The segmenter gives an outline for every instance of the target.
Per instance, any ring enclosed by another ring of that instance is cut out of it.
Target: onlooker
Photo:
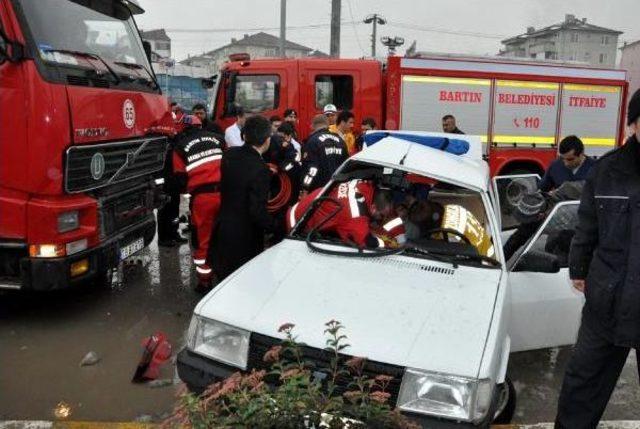
[[[312,122],[312,127],[313,131],[303,148],[302,163],[303,161],[302,178],[302,184],[303,192],[310,192],[325,185],[337,169],[348,157],[348,151],[344,140],[338,135],[328,130],[328,121],[325,115],[320,114],[315,116]]]
[[[635,134],[623,146],[600,158],[588,175],[578,213],[578,225],[572,242],[569,260],[570,277],[576,290],[584,293],[586,298],[578,338],[566,371],[559,399],[555,428],[564,429],[596,428],[627,360],[630,349],[640,346],[640,235],[638,220],[640,216],[639,196],[640,192],[640,90],[632,96],[628,110],[628,124]]]
[[[301,159],[301,145],[296,141],[294,137],[295,133],[295,129],[291,123],[286,122],[281,124],[276,133],[283,137],[285,144],[285,148],[288,143],[295,151],[295,161],[299,162]]]
[[[272,134],[276,134],[279,128],[283,121],[281,117],[277,115],[273,115],[272,117],[271,115],[270,121],[272,129]]]
[[[442,119],[442,124],[443,132],[453,134],[466,134],[458,128],[456,123],[456,119],[453,115],[447,114],[449,115],[445,115]]]
[[[214,133],[219,135],[223,135],[222,129],[212,120],[207,117],[207,113],[205,104],[200,103],[196,103],[192,108],[192,114],[199,118],[202,124],[202,129],[208,132]]]
[[[212,261],[220,280],[225,278],[242,265],[264,250],[264,232],[275,230],[276,226],[267,209],[270,181],[269,171],[261,156],[269,149],[271,133],[271,123],[263,116],[252,116],[247,119],[244,125],[243,134],[245,142],[243,146],[230,148],[223,156],[221,171],[221,206],[218,224],[213,233],[209,260]]]
[[[323,113],[327,118],[329,123],[329,126],[333,126],[336,124],[337,118],[337,109],[335,105],[333,104],[328,104],[324,106]]]
[[[289,108],[284,111],[284,120],[283,122],[291,124],[293,128],[293,133],[292,144],[297,147],[300,147],[300,143],[297,141],[298,137],[297,131],[298,117],[297,113],[295,109]]]
[[[242,139],[242,129],[246,121],[244,109],[240,106],[236,106],[234,112],[236,118],[236,122],[225,130],[225,140],[228,148],[242,146],[244,143]]]
[[[348,151],[348,155],[350,156],[356,153],[356,148],[355,137],[352,131],[355,121],[355,117],[353,113],[347,110],[346,110],[339,113],[336,120],[336,124],[329,127],[329,131],[337,134],[345,141]]]
[[[377,125],[375,119],[371,117],[367,117],[362,120],[361,127],[361,131],[360,135],[356,138],[356,151],[362,151],[364,144],[364,136],[368,131],[372,131],[377,129]]]
[[[566,181],[586,180],[589,172],[596,162],[585,155],[583,142],[576,136],[572,135],[566,137],[560,142],[559,149],[559,158],[551,163],[544,176],[539,186],[540,190],[547,191],[557,188]]]

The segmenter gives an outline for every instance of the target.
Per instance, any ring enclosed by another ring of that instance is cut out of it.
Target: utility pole
[[[279,53],[280,57],[285,58],[286,56],[286,51],[285,47],[286,41],[286,0],[280,0],[280,32],[279,49]]]
[[[340,57],[340,37],[341,15],[341,0],[332,0],[331,23],[330,50],[330,55],[333,57]]]
[[[376,13],[367,16],[364,21],[365,24],[373,24],[371,40],[371,47],[372,57],[375,58],[376,56],[377,31],[377,25],[385,25],[387,22],[385,18],[381,16]]]

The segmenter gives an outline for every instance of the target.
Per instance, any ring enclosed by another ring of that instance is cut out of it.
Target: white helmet
[[[323,112],[325,115],[328,114],[333,114],[337,113],[337,109],[335,105],[333,104],[328,104],[324,106]]]

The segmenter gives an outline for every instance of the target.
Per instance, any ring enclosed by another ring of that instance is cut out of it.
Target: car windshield
[[[355,254],[363,256],[386,255],[396,253],[459,263],[471,263],[490,266],[497,266],[487,211],[480,193],[424,176],[394,169],[362,165],[350,166],[335,177],[335,181],[325,192],[317,194],[314,201],[304,200],[299,203],[304,214],[292,231],[292,236],[306,241],[314,250],[322,252],[323,245],[334,244],[360,249]],[[354,250],[349,248],[345,255],[354,256]]]
[[[140,66],[150,70],[143,46],[129,9],[118,1],[96,0],[19,0],[32,35],[36,50],[44,61],[70,65],[82,65],[75,54],[88,54],[96,57],[112,66],[114,64]]]

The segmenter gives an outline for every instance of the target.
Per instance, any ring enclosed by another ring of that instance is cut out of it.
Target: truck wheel
[[[515,413],[516,403],[516,392],[512,382],[507,376],[505,380],[505,383],[498,386],[499,390],[498,397],[497,406],[493,423],[498,424],[506,424],[510,423]]]

